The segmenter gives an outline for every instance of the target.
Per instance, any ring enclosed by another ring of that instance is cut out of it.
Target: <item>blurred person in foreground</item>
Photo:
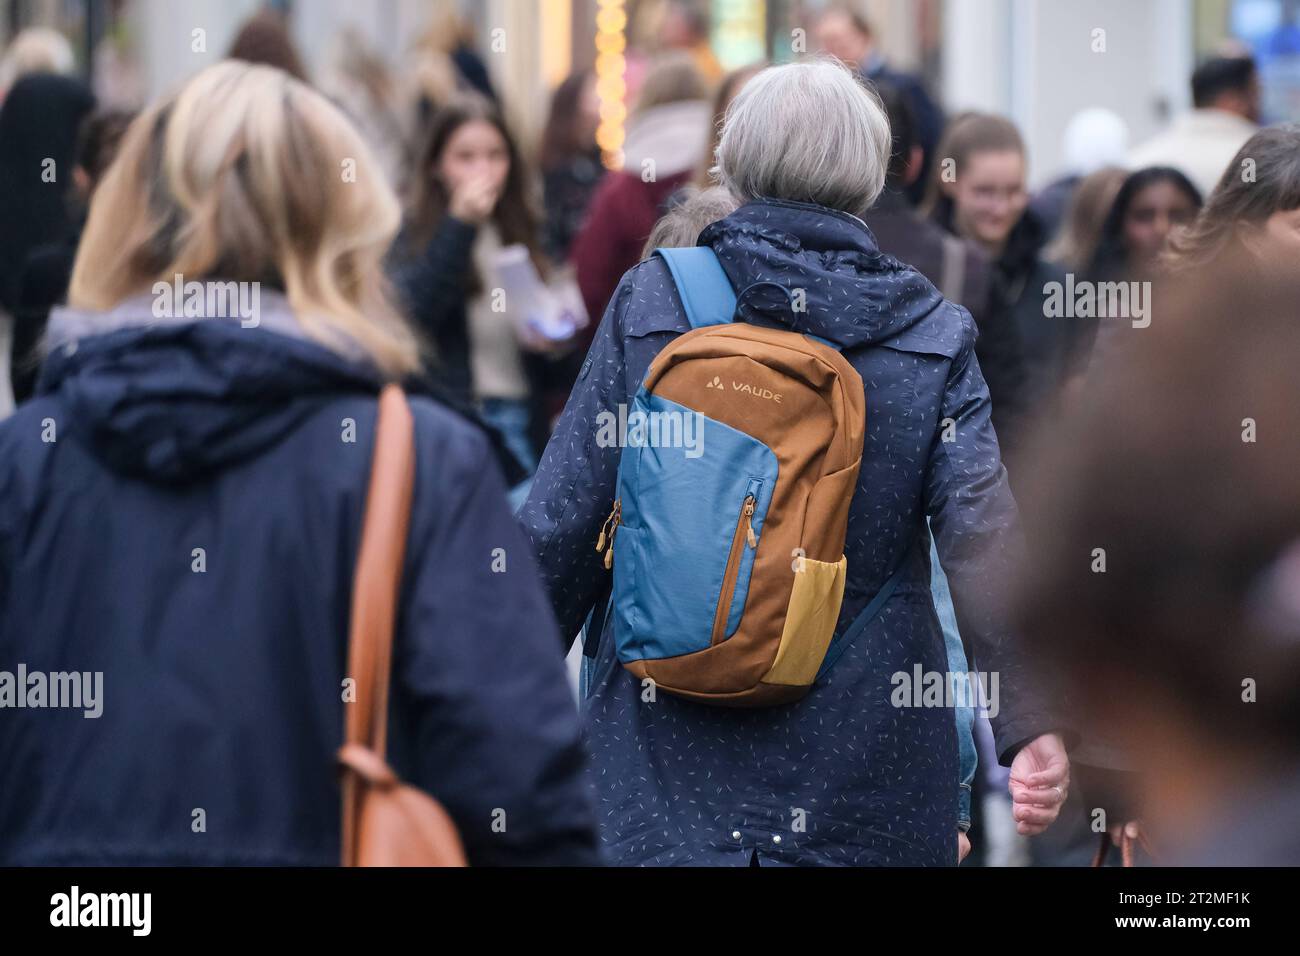
[[[1233,256],[1254,274],[1263,277],[1283,277],[1294,275],[1300,258],[1300,124],[1288,124],[1262,129],[1243,145],[1208,198],[1199,215],[1191,225],[1173,236],[1167,266],[1179,273],[1189,273],[1211,266],[1220,256]]]
[[[1133,170],[1156,166],[1173,167],[1183,172],[1205,197],[1210,193],[1224,173],[1229,161],[1245,142],[1258,130],[1261,116],[1261,94],[1256,62],[1248,56],[1213,58],[1195,69],[1191,82],[1193,109],[1174,120],[1170,127],[1137,148],[1129,156],[1127,166]]]
[[[958,746],[951,709],[893,704],[890,675],[919,668],[942,675],[949,667],[943,636],[930,602],[929,517],[967,645],[983,669],[1001,674],[1000,710],[995,717],[999,758],[1009,765],[1019,831],[1033,835],[1050,825],[1069,788],[1069,765],[1061,730],[988,593],[1014,562],[1016,515],[989,415],[989,395],[974,355],[976,329],[968,313],[946,300],[921,274],[880,251],[861,218],[884,187],[891,145],[888,121],[877,100],[841,63],[825,59],[764,69],[746,85],[729,109],[718,152],[719,179],[743,206],[699,234],[698,242],[711,248],[740,298],[737,321],[797,330],[834,342],[869,387],[870,419],[857,483],[834,498],[847,512],[847,583],[836,629],[841,635],[893,574],[902,582],[805,698],[783,706],[739,711],[661,695],[648,702],[640,679],[618,664],[611,622],[596,613],[586,639],[584,712],[602,839],[612,861],[626,865],[955,865],[962,851],[958,822]],[[599,439],[598,417],[631,401],[652,359],[691,327],[663,259],[647,259],[624,275],[598,331],[583,373],[549,444],[521,518],[538,556],[566,646],[608,594],[610,573],[594,548],[614,497],[622,448]],[[701,501],[695,515],[726,515],[728,505]],[[791,829],[791,807],[807,809],[807,830]],[[755,560],[788,564],[789,555],[761,551]],[[955,420],[954,443],[943,442],[941,421]],[[791,305],[792,288],[807,290],[806,309]]]
[[[1194,865],[1300,866],[1300,585],[1300,383],[1293,366],[1300,351],[1300,289],[1294,276],[1265,276],[1237,248],[1209,266],[1158,287],[1153,323],[1108,367],[1086,407],[1042,435],[1032,489],[1024,498],[1030,539],[1020,600],[1026,637],[1065,679],[1074,720],[1124,751],[1131,769],[1125,790],[1128,813],[1105,812],[1098,825],[1143,836],[1158,863]]]
[[[370,477],[378,390],[419,367],[416,338],[385,297],[381,262],[400,225],[400,207],[366,145],[333,104],[281,71],[228,61],[207,69],[135,121],[93,202],[65,309],[52,316],[38,395],[0,428],[0,659],[36,670],[102,674],[94,720],[75,708],[10,710],[0,722],[0,862],[6,865],[171,864],[333,865],[340,856],[337,752],[342,737],[351,583]],[[416,476],[392,670],[388,758],[401,777],[440,799],[457,825],[471,864],[590,863],[596,854],[577,725],[557,648],[558,635],[484,437],[437,403],[413,396]],[[509,811],[509,832],[493,832],[494,807]],[[337,174],[344,157],[359,165],[355,183]],[[509,569],[490,565],[494,546],[509,552]],[[195,806],[206,809],[206,832],[191,830]],[[176,275],[199,288],[176,301]]]
[[[75,236],[78,226],[69,199],[73,191],[77,134],[83,120],[94,108],[95,100],[90,90],[78,80],[60,75],[35,73],[18,80],[0,108],[0,420],[14,408],[10,376],[14,319],[19,314],[23,271],[32,252],[48,244],[65,242]]]

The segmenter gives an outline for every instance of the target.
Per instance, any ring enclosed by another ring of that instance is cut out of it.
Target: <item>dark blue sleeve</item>
[[[608,585],[610,575],[595,547],[600,528],[613,507],[621,448],[600,440],[602,412],[617,416],[619,405],[628,402],[623,337],[624,318],[631,295],[634,272],[627,273],[610,302],[568,402],[545,451],[528,498],[519,516],[536,554],[558,623],[563,646],[568,648],[599,595]]]
[[[472,265],[472,250],[477,232],[476,227],[445,214],[440,221],[432,237],[420,254],[398,263],[391,272],[393,283],[415,325],[427,336],[435,339],[448,320],[460,315],[465,303],[465,278]]]
[[[402,698],[410,703],[415,781],[443,802],[459,827],[472,865],[591,864],[597,862],[593,809],[585,774],[576,709],[559,650],[555,623],[539,581],[530,548],[508,508],[505,488],[483,435],[425,402],[412,402],[417,418],[417,480],[398,659],[394,667]]]

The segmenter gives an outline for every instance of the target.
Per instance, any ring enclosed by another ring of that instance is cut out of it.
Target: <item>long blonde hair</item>
[[[384,277],[383,260],[401,223],[400,205],[372,154],[344,116],[322,96],[279,70],[226,60],[199,73],[176,94],[151,108],[131,125],[119,156],[96,193],[72,276],[68,304],[81,309],[106,310],[179,274],[187,280],[258,281],[282,290],[305,333],[325,346],[344,352],[360,347],[383,373],[396,379],[420,366],[417,338],[393,306]]]

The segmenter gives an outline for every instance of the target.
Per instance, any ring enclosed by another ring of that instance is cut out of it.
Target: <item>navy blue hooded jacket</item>
[[[851,505],[846,546],[848,577],[837,636],[905,561],[904,577],[879,614],[805,698],[791,705],[744,711],[703,705],[662,694],[643,702],[640,682],[616,661],[611,633],[602,634],[589,662],[584,718],[603,844],[612,863],[749,864],[754,857],[776,863],[955,865],[957,820],[953,795],[959,759],[951,708],[894,706],[895,673],[946,672],[944,639],[932,608],[927,515],[951,586],[967,656],[983,671],[998,672],[998,712],[993,720],[1002,761],[1056,723],[1035,696],[999,610],[998,586],[1007,582],[1017,549],[1016,509],[990,420],[990,398],[974,354],[976,330],[968,312],[947,302],[922,275],[879,250],[867,226],[851,215],[801,203],[765,201],[748,204],[702,232],[699,244],[711,246],[740,296],[739,319],[797,329],[837,343],[866,384],[866,433],[858,486]],[[628,272],[611,301],[576,387],[547,450],[521,517],[536,550],[563,635],[570,640],[611,582],[594,545],[614,499],[620,450],[597,443],[597,415],[630,403],[656,353],[689,327],[665,263],[653,257]],[[805,291],[806,311],[793,313],[786,295],[755,284],[766,282]]]
[[[0,426],[0,672],[102,672],[102,716],[87,718],[80,709],[0,709],[0,864],[337,864],[339,849],[339,792],[334,754],[341,742],[351,583],[369,474],[379,380],[366,368],[293,334],[292,316],[247,329],[228,319],[153,322],[147,301],[88,320],[101,334],[78,338],[56,319],[38,396]],[[461,831],[471,864],[594,863],[597,858],[590,797],[582,776],[577,717],[563,671],[556,629],[525,540],[508,511],[502,482],[482,434],[432,401],[415,398],[417,478],[399,612],[390,709],[389,758],[399,773],[443,801]]]

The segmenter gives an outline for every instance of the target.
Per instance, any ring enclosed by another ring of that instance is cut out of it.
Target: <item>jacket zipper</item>
[[[726,566],[711,636],[711,647],[725,639],[726,626],[738,579],[744,548],[757,549],[757,540],[752,521],[756,506],[757,482],[752,480],[740,510]]]
[[[614,541],[617,530],[621,523],[621,499],[617,499],[610,514],[603,525],[597,540],[596,549],[598,553],[604,552],[603,564],[607,570],[612,568]]]

